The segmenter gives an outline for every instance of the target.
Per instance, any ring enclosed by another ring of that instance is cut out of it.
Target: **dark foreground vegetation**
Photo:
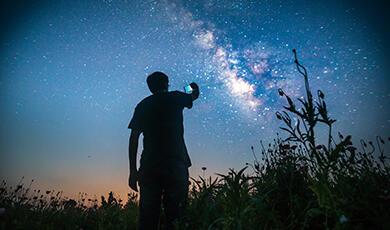
[[[266,146],[261,145],[260,150],[251,147],[255,160],[239,171],[231,170],[225,175],[220,175],[216,178],[207,178],[192,179],[186,216],[177,226],[178,229],[331,229],[390,229],[390,168],[388,162],[388,154],[385,149],[390,140],[378,137],[373,141],[360,141],[359,145],[353,144],[351,136],[342,134],[332,135],[332,126],[335,121],[328,116],[324,92],[318,91],[315,100],[310,89],[306,70],[298,61],[295,55],[295,63],[305,82],[306,97],[295,102],[280,89],[278,94],[288,101],[282,112],[276,113],[276,118],[283,122],[281,129],[287,134],[287,138],[276,137],[273,143]],[[21,183],[14,187],[10,187],[4,181],[0,186],[0,229],[135,229],[137,218],[137,196],[130,193],[126,202],[116,198],[111,192],[107,198],[95,199],[87,199],[82,193],[78,200],[62,198],[61,194],[53,191],[31,191],[29,187]],[[324,126],[327,130],[327,143],[317,143],[317,126]]]

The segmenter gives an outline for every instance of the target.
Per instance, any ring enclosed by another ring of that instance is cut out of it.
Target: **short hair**
[[[153,94],[160,90],[167,90],[168,88],[168,76],[165,74],[161,72],[158,71],[151,74],[147,77],[147,83],[150,90]]]

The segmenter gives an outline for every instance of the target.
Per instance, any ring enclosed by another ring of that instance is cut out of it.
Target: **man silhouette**
[[[137,180],[140,188],[139,223],[139,230],[148,229],[146,230],[158,229],[161,203],[163,200],[163,206],[166,218],[166,223],[167,229],[173,229],[175,221],[178,221],[182,216],[186,203],[188,192],[188,167],[192,166],[188,155],[183,136],[184,131],[183,126],[183,111],[184,107],[191,108],[193,101],[197,99],[199,95],[199,89],[196,83],[189,84],[193,90],[191,94],[177,91],[168,92],[168,76],[161,72],[155,72],[147,77],[147,83],[152,95],[145,98],[136,106],[133,116],[128,127],[131,131],[129,143],[129,158],[130,168],[129,185],[131,189],[138,192],[137,185]],[[143,133],[143,151],[141,156],[139,172],[137,171],[136,160],[138,145],[138,140],[141,133]]]

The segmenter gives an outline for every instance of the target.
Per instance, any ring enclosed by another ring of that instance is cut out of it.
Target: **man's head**
[[[147,83],[150,90],[153,94],[157,93],[158,92],[163,92],[168,90],[168,76],[161,72],[158,72],[158,71],[151,74],[147,77]]]

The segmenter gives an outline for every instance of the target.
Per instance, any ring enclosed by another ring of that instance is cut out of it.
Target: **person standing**
[[[138,192],[137,181],[140,188],[139,214],[138,229],[145,230],[159,229],[160,208],[162,201],[166,219],[166,223],[167,229],[173,229],[175,222],[180,220],[183,215],[188,194],[189,177],[188,172],[191,163],[184,140],[183,113],[184,108],[190,109],[193,105],[193,101],[199,97],[199,86],[195,83],[191,83],[192,93],[187,93],[176,91],[168,91],[169,81],[168,76],[161,72],[154,72],[147,77],[147,84],[152,94],[141,101],[136,107],[132,118],[128,126],[131,131],[129,142],[129,154],[130,174],[128,184],[131,189]],[[138,146],[138,142],[141,132],[143,135],[143,150],[141,155],[139,171],[136,164]]]

